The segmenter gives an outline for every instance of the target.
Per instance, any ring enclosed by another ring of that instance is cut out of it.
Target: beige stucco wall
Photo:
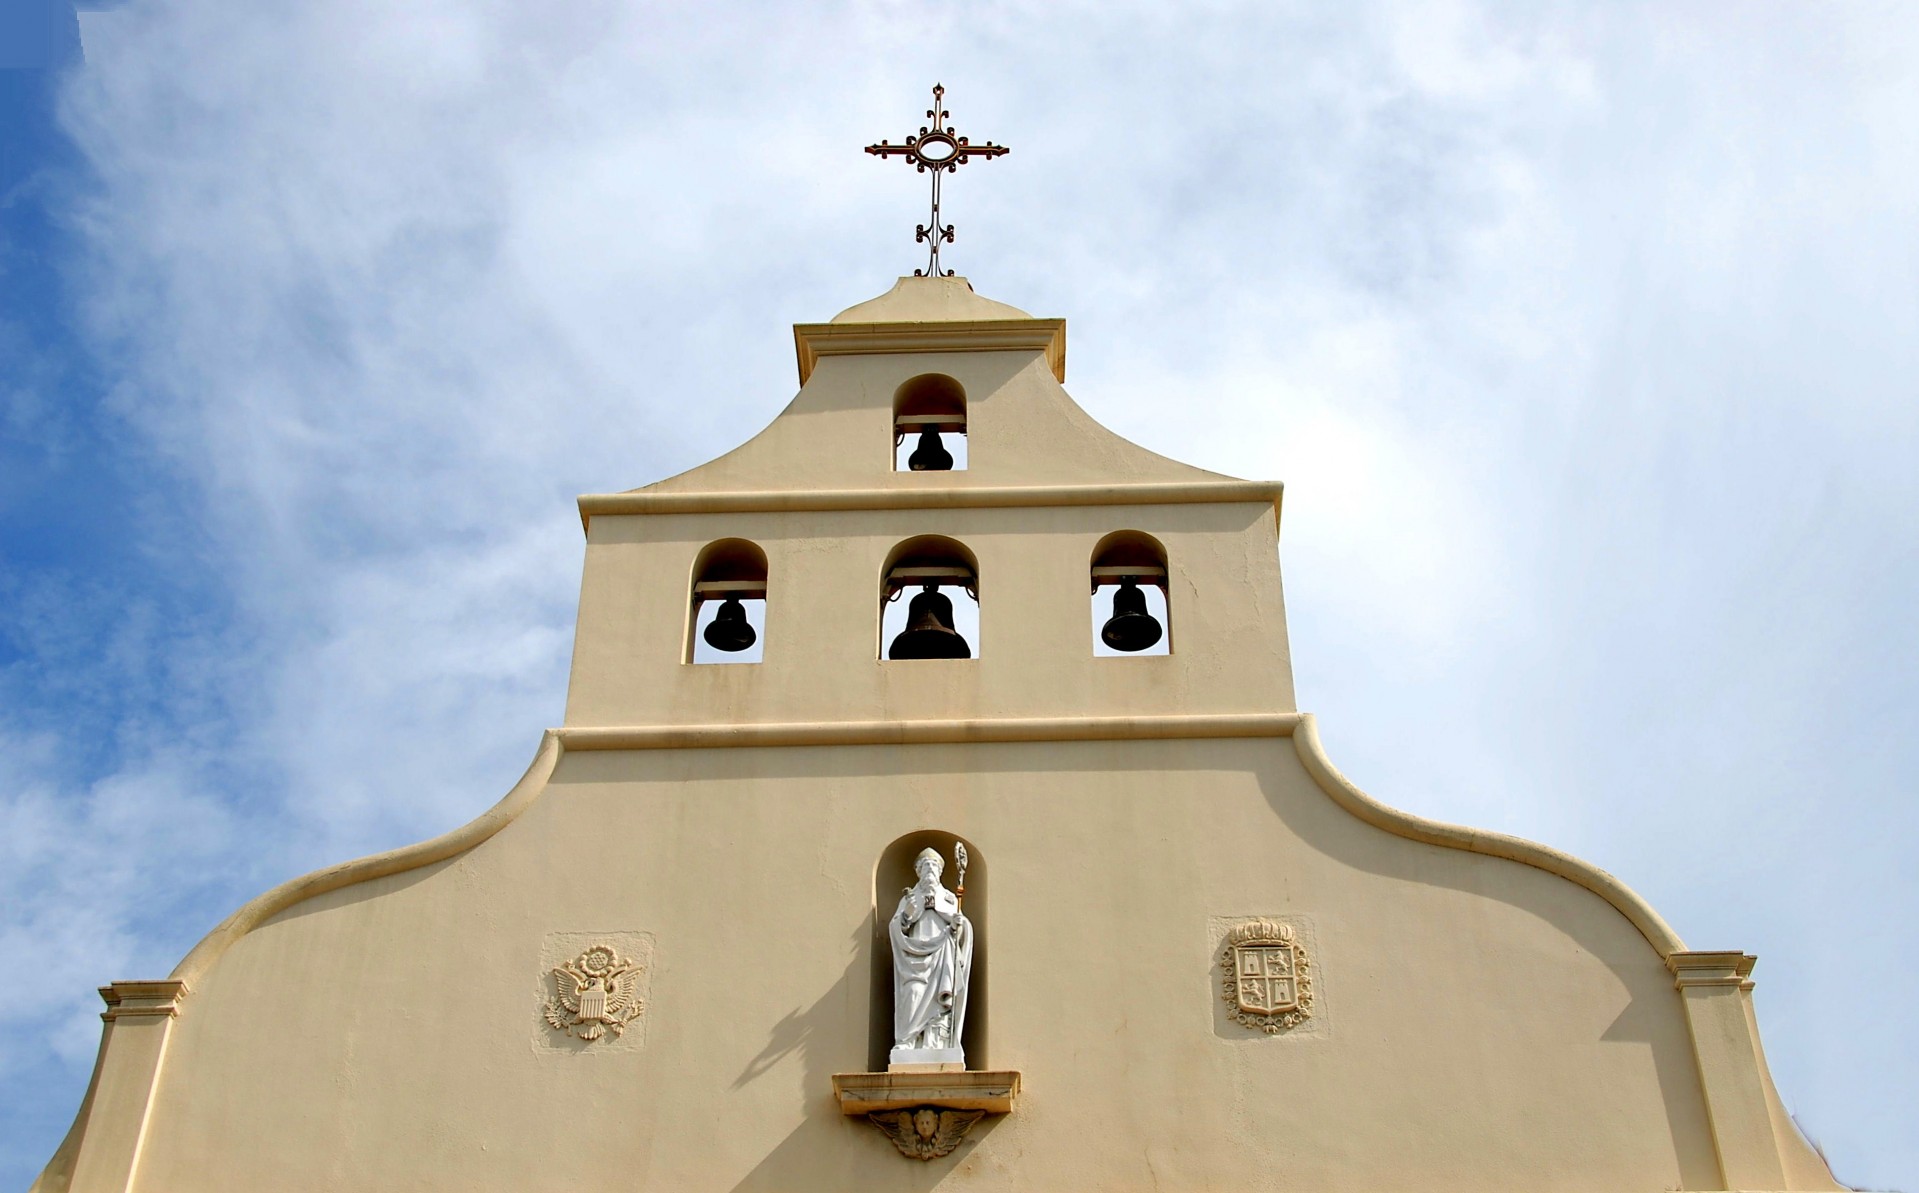
[[[628,1188],[912,1188],[947,1175],[955,1188],[1377,1188],[1418,1178],[1429,1189],[1711,1188],[1717,1180],[1684,1018],[1662,961],[1627,920],[1594,894],[1528,866],[1403,840],[1364,825],[1326,799],[1282,739],[568,753],[542,798],[497,836],[455,861],[330,893],[285,912],[240,941],[199,985],[178,1024],[143,1162],[144,1188],[563,1188],[617,1174]],[[982,1131],[955,1164],[930,1170],[902,1158],[868,1125],[833,1113],[829,1075],[866,1067],[874,861],[893,838],[926,826],[965,835],[992,872],[988,1052],[971,1063],[1025,1073],[1020,1110]],[[537,993],[543,937],[556,930],[644,933],[655,943],[643,1047],[601,1055],[544,1048]],[[1210,925],[1213,916],[1301,914],[1313,925],[1320,1025],[1271,1039],[1224,1019]]]
[[[241,908],[162,982],[114,984],[95,1089],[37,1190],[77,1193],[190,1190],[641,1189],[1238,1189],[1630,1190],[1835,1187],[1784,1115],[1759,1053],[1744,953],[1691,953],[1638,897],[1598,870],[1538,845],[1409,818],[1367,798],[1333,769],[1294,703],[1278,558],[1277,486],[1233,481],[1156,456],[1098,427],[1062,389],[1064,326],[976,298],[961,279],[907,279],[891,294],[798,333],[803,389],[763,433],[722,459],[645,489],[582,498],[588,545],[567,714],[520,785],[492,810],[446,838],[297,879]],[[952,1158],[921,1164],[833,1104],[831,1075],[871,1064],[875,966],[874,865],[891,842],[926,829],[965,837],[991,885],[981,915],[973,1068],[1018,1070],[1024,1086],[1014,1113],[984,1121]],[[980,565],[980,658],[882,662],[878,573],[896,543],[922,533],[960,540]],[[1311,1020],[1274,1038],[1228,1020],[1215,959],[1226,921],[1290,916],[1312,951],[1317,1000]],[[1086,571],[1099,538],[1124,528],[1154,535],[1168,556],[1172,654],[1094,658]],[[693,563],[702,545],[737,536],[768,556],[764,661],[706,667],[685,662]],[[626,1036],[589,1045],[560,1040],[539,1015],[555,960],[594,938],[644,960],[646,1011]],[[891,470],[893,391],[924,371],[952,375],[968,391],[969,470],[918,475]]]

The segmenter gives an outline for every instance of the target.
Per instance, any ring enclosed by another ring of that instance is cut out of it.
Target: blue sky
[[[1218,471],[1288,482],[1282,549],[1299,692],[1339,766],[1375,796],[1422,814],[1522,834],[1594,860],[1646,894],[1692,946],[1757,952],[1757,1009],[1781,1093],[1846,1181],[1877,1188],[1919,1185],[1915,828],[1919,455],[1919,21],[1905,5],[983,4],[948,10],[877,0],[808,6],[317,0],[293,8],[172,0],[88,12],[3,0],[0,65],[0,971],[19,976],[0,1018],[0,1187],[24,1187],[71,1121],[98,1041],[97,984],[161,975],[235,903],[293,873],[444,831],[498,798],[560,715],[581,548],[573,495],[641,485],[718,455],[761,427],[793,393],[790,323],[827,318],[914,268],[924,180],[859,148],[916,129],[929,84],[943,81],[960,131],[1014,146],[949,187],[950,263],[988,296],[1070,322],[1070,389],[1095,417],[1146,446]]]

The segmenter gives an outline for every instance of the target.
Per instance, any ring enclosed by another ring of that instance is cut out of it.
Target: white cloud
[[[205,762],[180,749],[143,755],[126,772],[75,784],[60,752],[76,746],[44,735],[8,735],[0,739],[0,903],[7,911],[0,928],[0,970],[23,977],[0,1019],[0,1071],[13,1068],[10,1055],[23,1048],[50,1047],[71,1067],[85,1073],[98,1043],[98,1002],[86,973],[151,972],[172,962],[150,939],[157,917],[182,906],[206,884],[194,867],[227,861],[243,845],[234,830],[235,811],[194,782]]]
[[[732,447],[784,404],[794,384],[785,323],[826,317],[914,267],[922,180],[857,148],[917,128],[925,86],[941,77],[961,129],[1015,148],[955,180],[953,262],[989,295],[1073,321],[1073,390],[1093,414],[1143,444],[1221,470],[1288,481],[1285,559],[1300,689],[1344,768],[1390,803],[1530,834],[1590,855],[1644,889],[1696,945],[1758,950],[1768,1049],[1782,1086],[1854,1180],[1911,1180],[1919,1155],[1886,1108],[1912,1104],[1913,1027],[1889,996],[1919,976],[1888,940],[1919,901],[1898,847],[1913,838],[1913,654],[1915,363],[1915,31],[1891,9],[1520,10],[1466,3],[1299,13],[1265,5],[924,7],[876,2],[800,10],[335,0],[295,9],[182,2],[87,17],[88,71],[70,98],[71,123],[99,173],[85,295],[126,378],[117,406],[190,494],[181,549],[221,581],[231,623],[188,649],[156,617],[126,629],[118,674],[187,676],[194,704],[136,720],[118,773],[91,778],[57,766],[73,742],[14,734],[13,871],[51,887],[5,921],[7,959],[43,967],[57,946],[153,976],[200,925],[155,924],[138,910],[177,860],[238,868],[240,887],[458,823],[510,784],[558,709],[580,555],[570,496],[655,480]],[[154,745],[183,723],[203,727],[185,755]],[[57,668],[81,694],[107,681],[70,662]]]

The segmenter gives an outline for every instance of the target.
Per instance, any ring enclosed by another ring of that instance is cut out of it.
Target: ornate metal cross
[[[967,138],[958,136],[947,122],[951,115],[941,106],[944,86],[937,84],[933,87],[934,107],[926,112],[931,125],[921,127],[917,136],[909,136],[903,145],[895,146],[886,141],[866,147],[865,152],[879,157],[902,156],[920,172],[932,172],[930,225],[916,225],[916,243],[930,242],[930,255],[926,270],[915,270],[915,276],[953,276],[950,269],[941,274],[939,256],[941,242],[953,242],[955,235],[953,225],[940,225],[941,174],[955,171],[973,157],[993,158],[1008,153],[1010,149],[988,142],[982,146],[971,145]]]

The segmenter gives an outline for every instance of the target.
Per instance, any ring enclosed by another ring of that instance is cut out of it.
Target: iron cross
[[[926,270],[915,270],[915,276],[953,276],[950,269],[941,274],[939,257],[941,241],[952,243],[955,235],[953,225],[940,225],[941,174],[955,171],[973,157],[993,158],[1008,153],[1010,149],[988,142],[982,146],[971,145],[966,137],[957,136],[947,121],[951,114],[941,106],[944,86],[937,84],[933,87],[934,107],[926,112],[931,125],[921,127],[917,136],[909,136],[903,145],[895,146],[886,141],[866,147],[865,152],[879,157],[902,156],[920,172],[932,172],[930,225],[916,225],[916,243],[930,242],[930,255]]]

